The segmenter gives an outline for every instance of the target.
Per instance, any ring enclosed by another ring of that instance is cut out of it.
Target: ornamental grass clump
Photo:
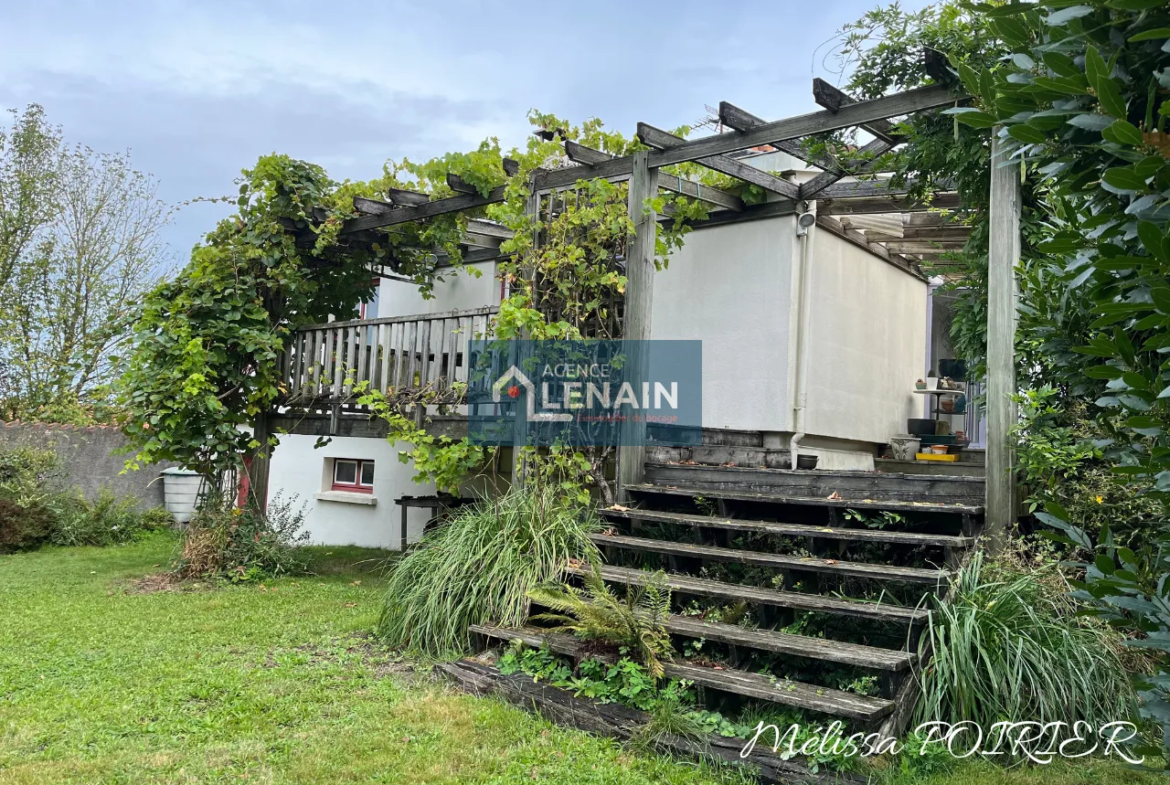
[[[923,695],[918,707],[920,721],[975,722],[987,729],[996,721],[1087,721],[1095,726],[1130,718],[1134,713],[1133,692],[1115,648],[1117,633],[1077,616],[1070,600],[1047,589],[1042,575],[1031,573],[991,581],[980,552],[956,576],[950,603],[936,601],[922,647],[930,646],[934,653],[922,673]]]
[[[528,592],[540,584],[558,580],[571,560],[594,563],[600,555],[588,536],[602,528],[594,512],[571,504],[553,490],[512,490],[497,500],[484,500],[460,510],[453,519],[425,535],[419,544],[395,566],[390,575],[378,627],[379,634],[391,645],[421,656],[448,657],[462,653],[469,647],[469,625],[490,622],[514,628],[525,623],[529,607]]]

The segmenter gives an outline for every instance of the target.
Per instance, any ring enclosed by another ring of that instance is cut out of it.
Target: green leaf
[[[1114,167],[1106,170],[1103,176],[1103,181],[1121,190],[1130,191],[1140,191],[1145,190],[1146,186],[1145,180],[1137,175],[1131,167]]]
[[[1029,55],[1022,53],[1016,53],[1012,55],[1013,64],[1018,68],[1025,71],[1030,71],[1036,66],[1035,62]]]
[[[1047,26],[1063,26],[1069,22],[1092,13],[1093,9],[1092,6],[1084,5],[1075,5],[1049,14],[1043,21]]]
[[[1155,258],[1165,262],[1170,262],[1170,249],[1167,249],[1166,234],[1158,225],[1150,221],[1138,221],[1137,228],[1138,236],[1149,253]]]
[[[1096,47],[1089,45],[1085,53],[1086,75],[1091,85],[1095,86],[1096,80],[1109,77],[1109,69],[1107,64],[1104,59],[1100,54]]]
[[[1165,0],[1109,0],[1106,4],[1107,7],[1120,10],[1138,11],[1165,6]]]
[[[1143,136],[1137,127],[1123,119],[1118,119],[1102,132],[1105,139],[1116,144],[1135,146],[1141,146],[1144,142]]]
[[[984,112],[976,111],[956,115],[956,119],[960,122],[966,125],[977,128],[989,128],[995,126],[998,122],[997,118]]]
[[[1007,130],[1008,135],[1015,139],[1030,144],[1044,144],[1047,140],[1047,136],[1040,130],[1025,124],[1011,125]]]
[[[1117,81],[1104,76],[1095,83],[1095,88],[1098,94],[1098,100],[1107,113],[1115,117],[1124,119],[1127,115],[1127,105]]]
[[[1092,366],[1084,370],[1085,375],[1091,378],[1107,380],[1117,379],[1121,377],[1124,372],[1114,366],[1102,365],[1100,366]]]
[[[989,22],[992,28],[1005,43],[1014,48],[1024,48],[1030,43],[1029,31],[1022,21],[1014,17],[1002,17]]]
[[[1134,42],[1138,42],[1150,40],[1158,40],[1170,38],[1170,27],[1163,27],[1142,32],[1130,37],[1127,41]]]
[[[1080,68],[1076,65],[1072,58],[1062,53],[1056,52],[1047,52],[1042,55],[1043,63],[1059,76],[1074,78],[1083,78],[1083,73]]]
[[[1151,289],[1150,294],[1156,309],[1161,313],[1170,315],[1170,287],[1161,286]]]

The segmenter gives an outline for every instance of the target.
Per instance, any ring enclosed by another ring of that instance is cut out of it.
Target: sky
[[[630,134],[639,120],[664,128],[696,123],[723,99],[770,120],[817,110],[810,93],[813,75],[838,82],[830,52],[835,31],[885,0],[774,0],[770,3],[708,2],[461,2],[434,0],[359,2],[202,0],[0,1],[0,108],[42,104],[51,122],[62,127],[67,140],[107,152],[129,151],[134,166],[155,176],[160,197],[169,203],[235,193],[234,179],[260,156],[275,151],[323,165],[335,180],[378,177],[387,158],[423,160],[451,151],[474,149],[485,137],[498,137],[504,149],[522,145],[529,128],[525,117],[532,107],[576,121],[598,116],[612,129]],[[178,263],[230,207],[200,202],[181,209],[163,236]],[[929,0],[902,0],[903,9],[916,10]]]

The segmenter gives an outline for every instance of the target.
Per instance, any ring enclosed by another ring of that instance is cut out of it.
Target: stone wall
[[[64,473],[62,484],[66,487],[77,486],[89,498],[95,497],[103,486],[122,496],[128,495],[138,498],[143,508],[163,505],[163,483],[159,473],[174,464],[157,464],[121,474],[128,455],[113,452],[127,444],[126,439],[117,428],[109,426],[77,427],[73,426],[17,423],[0,423],[0,450],[24,446],[55,450],[60,459]]]

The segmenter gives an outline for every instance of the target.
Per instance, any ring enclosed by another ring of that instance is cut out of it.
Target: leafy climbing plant
[[[975,106],[949,110],[961,123],[978,128],[1002,127],[997,132],[1012,159],[1001,163],[1037,175],[1046,211],[1035,289],[1024,292],[1021,327],[1047,356],[1052,372],[1073,394],[1093,399],[1097,422],[1108,434],[1099,447],[1117,475],[1144,483],[1143,493],[1161,503],[1162,523],[1134,549],[1119,546],[1105,524],[1095,542],[1058,503],[1048,502],[1040,519],[1054,527],[1053,537],[1089,553],[1078,595],[1112,623],[1137,636],[1130,643],[1158,656],[1158,674],[1138,677],[1143,714],[1163,726],[1165,742],[1170,742],[1170,527],[1170,360],[1170,135],[1170,9],[1163,0],[1043,0],[1037,4],[975,4],[1010,50],[1001,63],[979,69],[958,61],[954,64],[965,88],[978,99]]]

